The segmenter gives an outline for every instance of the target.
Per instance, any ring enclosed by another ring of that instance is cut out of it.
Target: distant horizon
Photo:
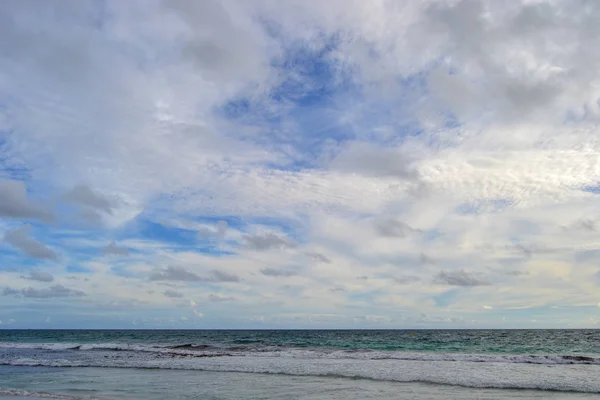
[[[450,328],[437,328],[433,327],[423,328],[14,328],[0,327],[0,331],[25,331],[29,330],[52,331],[337,331],[407,331],[449,330],[600,330],[600,328],[586,328],[582,327],[574,328],[487,328],[458,328],[454,327]]]

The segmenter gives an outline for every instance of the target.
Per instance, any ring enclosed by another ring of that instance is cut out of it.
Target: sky
[[[600,328],[600,1],[512,1],[278,0],[63,0],[59,1],[7,0],[0,3],[0,328],[253,328]]]

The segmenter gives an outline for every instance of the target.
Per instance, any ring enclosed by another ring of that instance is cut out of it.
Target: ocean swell
[[[117,344],[113,343],[86,344],[68,343],[22,343],[0,342],[0,353],[2,349],[17,350],[44,350],[56,352],[69,352],[73,351],[86,352],[102,351],[107,352],[118,352],[149,353],[154,354],[158,357],[213,357],[234,356],[273,357],[319,359],[383,360],[428,361],[455,361],[459,362],[560,365],[600,365],[600,356],[592,355],[527,354],[479,354],[395,351],[355,350],[293,348],[266,346],[236,346],[220,347],[212,345],[187,343],[178,345]]]

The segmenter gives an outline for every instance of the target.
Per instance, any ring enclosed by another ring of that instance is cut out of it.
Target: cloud
[[[103,254],[121,256],[129,256],[129,252],[127,249],[119,247],[114,241],[111,241],[107,246],[102,249]]]
[[[175,291],[185,283],[205,286],[207,324],[224,326],[261,324],[281,327],[352,324],[354,314],[390,316],[390,328],[415,324],[430,327],[459,321],[493,327],[505,310],[536,306],[541,314],[572,310],[565,318],[575,325],[588,304],[597,304],[597,204],[600,193],[599,151],[600,25],[596,23],[600,7],[592,1],[530,1],[498,2],[493,0],[405,2],[384,0],[192,1],[148,1],[143,9],[126,2],[103,2],[99,13],[95,2],[3,2],[0,6],[0,204],[0,232],[10,232],[22,220],[37,222],[24,238],[37,241],[35,255],[52,259],[59,250],[66,264],[50,270],[56,282],[78,283],[88,295],[85,302],[46,301],[52,313],[38,313],[54,320],[83,325],[84,317],[109,328],[121,323],[96,306],[111,304],[124,318],[152,328],[153,318],[179,321],[181,302],[164,297],[165,284]],[[0,272],[0,281],[15,289],[20,284],[45,285],[30,279],[29,269]],[[4,266],[32,264],[26,250],[11,252],[5,244]],[[446,300],[442,317],[424,317],[440,311],[434,300],[444,288],[457,296]],[[79,265],[93,275],[92,281],[67,279]],[[502,290],[492,291],[456,287],[495,282]],[[236,297],[244,303],[211,303],[208,295]],[[15,299],[6,299],[18,308],[24,300],[18,288]],[[316,316],[348,313],[343,321]],[[187,328],[199,322],[193,316],[190,304]],[[178,221],[179,226],[159,226],[163,220]],[[52,209],[59,223],[47,225]],[[295,311],[300,319],[282,315]],[[482,312],[488,303],[495,312]],[[293,279],[294,287],[280,284]]]
[[[45,222],[50,222],[53,218],[53,214],[42,208],[31,203],[27,197],[26,187],[24,183],[19,181],[0,179],[0,217],[20,219],[28,219],[39,220]]]
[[[186,268],[179,266],[169,266],[163,269],[157,270],[149,276],[149,281],[172,281],[195,282],[239,282],[240,280],[238,276],[217,270],[212,270],[209,276],[203,277],[186,269]]]
[[[400,284],[408,284],[415,283],[421,280],[420,279],[420,278],[416,276],[404,276],[400,277],[394,278],[394,282]]]
[[[374,221],[374,225],[376,230],[381,236],[388,237],[394,237],[403,238],[413,234],[421,232],[420,230],[411,227],[405,223],[392,218],[388,218],[386,219],[378,219]]]
[[[57,298],[70,297],[79,297],[87,295],[83,292],[78,290],[68,288],[62,285],[58,284],[48,288],[40,289],[31,288],[31,287],[19,290],[16,289],[6,288],[3,291],[3,295],[18,295],[26,298],[43,299]]]
[[[212,302],[223,302],[236,300],[232,297],[228,296],[223,296],[215,294],[211,294],[208,296],[208,300]]]
[[[434,279],[434,283],[453,286],[461,286],[466,287],[479,286],[490,285],[490,283],[479,279],[464,270],[460,270],[458,271],[442,271],[437,274]]]
[[[219,239],[223,239],[227,232],[228,226],[227,221],[219,220],[214,228],[203,227],[198,230],[198,236],[200,239],[204,239],[208,238],[215,237]]]
[[[404,154],[401,148],[377,147],[370,143],[364,143],[357,142],[348,144],[337,157],[332,161],[331,168],[347,172],[353,172],[376,177],[388,176],[405,179],[414,180],[418,178],[417,171],[410,164],[411,158],[408,154]]]
[[[321,253],[315,252],[307,252],[306,255],[312,259],[318,262],[324,263],[328,264],[332,262],[331,259]]]
[[[114,206],[113,202],[99,192],[93,190],[85,185],[79,185],[74,187],[63,196],[65,200],[96,210],[104,212],[108,214],[112,214]]]
[[[533,251],[530,249],[521,244],[517,244],[516,243],[515,248],[524,254],[522,255],[526,258],[531,258]]]
[[[150,275],[149,280],[154,281],[174,281],[195,282],[204,280],[200,276],[194,273],[189,271],[183,267],[177,266],[169,266],[163,269],[155,271],[154,273]]]
[[[494,268],[488,267],[488,269],[492,272],[503,275],[512,276],[520,276],[527,275],[530,273],[527,271],[520,270],[514,269],[498,268]]]
[[[205,279],[211,282],[239,282],[240,278],[236,275],[217,270],[213,270],[210,274],[212,275]]]
[[[259,251],[265,251],[273,249],[279,249],[292,248],[296,246],[296,244],[288,239],[271,233],[266,234],[248,235],[243,236],[244,239],[248,248]]]
[[[169,289],[163,292],[163,293],[166,297],[175,298],[182,298],[183,296],[183,294],[179,292]]]
[[[47,247],[42,243],[31,237],[29,233],[31,226],[27,225],[20,228],[16,228],[6,231],[4,235],[4,239],[7,243],[16,248],[30,257],[38,259],[57,259],[59,255],[51,249]]]
[[[421,253],[420,252],[419,259],[419,263],[422,265],[436,264],[436,260],[432,257],[428,256],[427,254]]]
[[[54,279],[53,275],[49,273],[44,271],[40,271],[36,270],[37,271],[31,271],[28,276],[21,276],[21,278],[29,280],[31,280],[43,282],[50,282],[54,281]]]
[[[277,277],[289,277],[297,275],[296,271],[282,269],[270,268],[263,268],[265,269],[261,269],[261,273],[266,276]]]

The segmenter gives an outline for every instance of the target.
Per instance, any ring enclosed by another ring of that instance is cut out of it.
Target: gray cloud
[[[397,277],[399,278],[394,278],[394,282],[398,283],[399,284],[407,284],[414,283],[420,281],[420,278],[416,276],[412,276],[408,275],[407,276]]]
[[[254,250],[263,251],[274,249],[292,248],[296,246],[294,242],[288,239],[271,233],[266,234],[250,235],[245,235],[244,238],[248,247]]]
[[[442,284],[454,286],[462,286],[466,287],[479,286],[490,285],[490,282],[483,281],[470,274],[464,270],[457,271],[449,271],[451,272],[442,271],[437,274],[434,279],[434,282],[438,284]]]
[[[233,274],[229,274],[221,271],[215,270],[212,271],[212,276],[206,279],[207,281],[214,282],[238,282],[240,281],[239,277]]]
[[[0,179],[0,217],[24,219],[33,219],[48,222],[53,219],[52,213],[30,203],[28,199],[25,184],[19,181]]]
[[[164,269],[155,271],[154,273],[150,275],[149,280],[154,281],[202,281],[203,279],[198,275],[194,273],[189,271],[183,267],[177,266],[169,266]]]
[[[4,239],[7,243],[23,252],[30,257],[40,259],[55,259],[59,257],[54,251],[47,247],[42,243],[33,238],[29,235],[30,225],[27,225],[22,227],[9,230],[4,234]]]
[[[210,276],[206,277],[202,277],[197,274],[187,270],[186,268],[178,266],[169,266],[161,270],[157,270],[149,276],[149,280],[154,281],[172,281],[195,282],[239,282],[239,277],[235,275],[216,270],[212,270]]]
[[[277,277],[289,277],[297,275],[298,274],[294,271],[281,269],[271,268],[263,268],[265,269],[261,269],[261,273],[266,276]]]
[[[6,287],[5,289],[4,287],[2,294],[6,296],[7,295],[17,295],[21,293],[21,291],[19,290]]]
[[[233,297],[216,295],[217,294],[211,294],[208,296],[208,300],[214,302],[223,302],[236,300]]]
[[[494,268],[488,267],[488,270],[495,273],[503,275],[512,276],[517,276],[528,275],[529,273],[530,272],[520,270],[512,269]]]
[[[97,192],[84,185],[76,186],[64,195],[65,200],[85,206],[93,209],[102,211],[108,214],[112,214],[112,209],[114,208],[114,204],[110,200],[100,193]]]
[[[528,248],[521,244],[516,244],[515,247],[518,251],[522,252],[523,256],[527,258],[531,258],[532,254],[532,250],[529,248]]]
[[[409,180],[415,180],[419,177],[416,171],[410,164],[411,160],[409,156],[395,149],[377,147],[370,143],[359,143],[355,142],[350,144],[332,161],[331,166],[334,169],[352,173],[359,173],[364,175],[377,177],[386,176],[401,178]]]
[[[415,229],[411,227],[405,223],[392,218],[386,219],[379,219],[374,221],[374,225],[376,230],[381,236],[388,237],[394,237],[403,238],[413,234],[422,232],[421,230]]]
[[[268,61],[259,46],[266,40],[262,31],[253,27],[239,23],[230,15],[231,9],[214,0],[197,2],[193,1],[178,0],[166,2],[168,8],[172,10],[181,18],[181,22],[189,28],[190,37],[183,42],[183,56],[194,62],[211,80],[222,81],[228,81],[245,77],[248,73],[252,76],[265,74],[268,70]]]
[[[309,252],[305,253],[307,256],[318,262],[326,263],[328,264],[332,262],[328,257],[320,253],[316,252]]]
[[[437,261],[433,258],[423,253],[421,253],[419,259],[419,263],[422,265],[435,264],[436,262]]]
[[[594,221],[590,219],[581,219],[581,220],[577,222],[574,226],[575,229],[591,232],[595,232],[596,230],[596,221]]]
[[[551,110],[555,99],[560,95],[571,90],[581,90],[581,80],[585,77],[591,78],[584,62],[590,59],[589,51],[571,50],[566,40],[577,40],[565,32],[574,33],[574,24],[585,24],[576,11],[563,8],[566,3],[551,5],[544,2],[521,7],[519,11],[504,19],[502,24],[493,24],[483,16],[488,11],[485,3],[477,1],[461,1],[450,5],[437,4],[428,11],[431,21],[439,32],[443,31],[454,46],[454,55],[458,63],[468,61],[468,65],[477,65],[485,77],[494,77],[483,84],[473,85],[468,79],[461,79],[461,73],[454,73],[446,77],[442,84],[437,78],[430,82],[432,94],[437,94],[452,107],[459,117],[473,116],[485,106],[494,110],[497,115],[505,120],[530,116],[541,110]],[[506,43],[518,42],[529,44],[540,61],[551,60],[564,68],[564,73],[547,76],[516,74],[513,68],[507,67],[505,61]],[[546,46],[547,42],[553,44],[552,50]],[[586,10],[586,14],[594,14],[593,11]]]
[[[79,214],[80,218],[88,224],[94,226],[102,226],[103,224],[103,218],[100,212],[97,211],[93,209],[92,209],[87,208],[82,210]]]
[[[174,298],[182,298],[183,296],[183,294],[179,292],[169,289],[162,293],[167,297]]]
[[[113,241],[111,241],[107,246],[102,249],[102,254],[121,256],[129,256],[129,252],[127,249],[116,246],[118,245]]]
[[[21,276],[21,278],[29,280],[44,282],[50,282],[54,281],[54,277],[49,273],[44,271],[31,271],[28,276]]]
[[[78,297],[85,296],[84,292],[77,290],[71,289],[59,284],[60,285],[54,285],[49,288],[39,289],[35,289],[31,287],[19,290],[8,288],[3,289],[3,295],[19,295],[28,298],[36,298],[41,299],[50,298],[73,297]]]

